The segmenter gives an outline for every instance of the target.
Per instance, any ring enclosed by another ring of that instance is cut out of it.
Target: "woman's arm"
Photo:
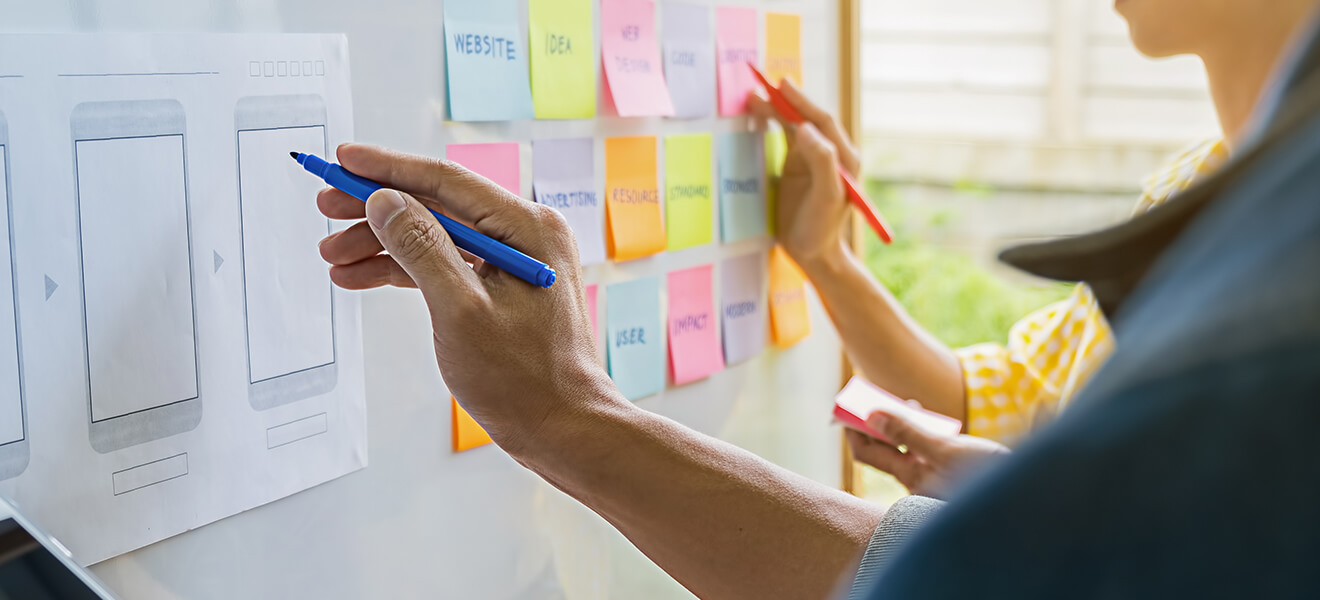
[[[854,366],[870,381],[901,398],[918,399],[924,407],[965,421],[967,413],[961,366],[953,352],[911,318],[888,290],[877,281],[857,257],[841,243],[827,252],[800,265],[817,290]]]
[[[779,184],[777,240],[802,268],[819,293],[854,365],[871,381],[902,398],[919,399],[927,408],[964,420],[966,415],[961,367],[952,352],[915,322],[847,247],[842,231],[849,209],[835,165],[841,164],[855,175],[860,167],[859,155],[832,115],[812,104],[789,80],[780,86],[785,96],[809,123],[799,126],[783,123],[790,147]],[[748,104],[754,113],[764,118],[778,118],[778,113],[767,102],[755,97]]]

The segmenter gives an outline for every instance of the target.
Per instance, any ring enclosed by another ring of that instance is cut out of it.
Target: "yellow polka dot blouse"
[[[1083,284],[1076,287],[1070,297],[1030,314],[1012,327],[1006,345],[986,343],[955,350],[963,371],[966,392],[968,433],[1012,445],[1034,428],[1050,421],[1085,384],[1111,354],[1114,343],[1109,325],[1089,288]],[[1138,214],[1156,206],[1218,168],[1228,157],[1227,149],[1220,139],[1194,145],[1178,155],[1169,165],[1148,181],[1136,209]]]

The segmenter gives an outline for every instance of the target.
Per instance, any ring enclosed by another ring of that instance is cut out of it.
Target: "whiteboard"
[[[600,519],[522,468],[493,446],[454,455],[450,450],[450,400],[435,365],[425,308],[416,292],[388,289],[361,294],[369,434],[369,467],[324,485],[96,565],[94,571],[125,599],[189,598],[681,598],[689,595]],[[355,131],[359,140],[441,157],[448,143],[521,141],[523,196],[531,197],[531,140],[611,136],[744,131],[750,126],[746,118],[685,121],[604,117],[591,121],[531,121],[479,124],[446,122],[442,6],[439,0],[216,0],[208,3],[155,0],[41,2],[0,0],[0,32],[330,32],[347,34],[352,73]],[[839,436],[828,423],[831,399],[841,380],[841,348],[817,299],[809,293],[814,334],[789,351],[772,350],[696,384],[672,387],[639,405],[746,448],[792,470],[832,486],[840,485]],[[721,1],[802,15],[804,75],[808,92],[826,106],[838,106],[836,3],[807,0]],[[586,268],[585,283],[611,284],[767,250],[768,238],[727,245],[710,245],[631,262]],[[603,174],[603,151],[598,144],[596,173]]]

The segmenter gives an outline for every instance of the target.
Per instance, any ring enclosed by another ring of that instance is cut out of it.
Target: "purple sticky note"
[[[533,188],[536,201],[556,209],[566,217],[577,239],[581,263],[585,266],[604,262],[606,257],[604,238],[603,205],[597,192],[594,168],[594,140],[589,138],[558,140],[538,140],[533,142]]]
[[[758,253],[725,260],[721,265],[721,283],[722,291],[720,307],[723,325],[722,329],[725,362],[731,365],[754,357],[762,352],[766,344],[767,316],[765,305],[767,295],[764,286],[767,261],[764,254]]]
[[[711,20],[711,11],[708,6],[674,2],[662,4],[663,17],[664,55],[665,70],[676,118],[703,118],[713,115],[715,92],[714,41]]]

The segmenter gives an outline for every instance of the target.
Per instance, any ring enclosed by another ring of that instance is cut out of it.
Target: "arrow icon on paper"
[[[213,251],[214,271],[212,272],[218,273],[218,271],[223,264],[225,260],[215,251]]]
[[[45,288],[45,299],[49,300],[53,294],[57,289],[60,286],[47,275],[44,276]]]

